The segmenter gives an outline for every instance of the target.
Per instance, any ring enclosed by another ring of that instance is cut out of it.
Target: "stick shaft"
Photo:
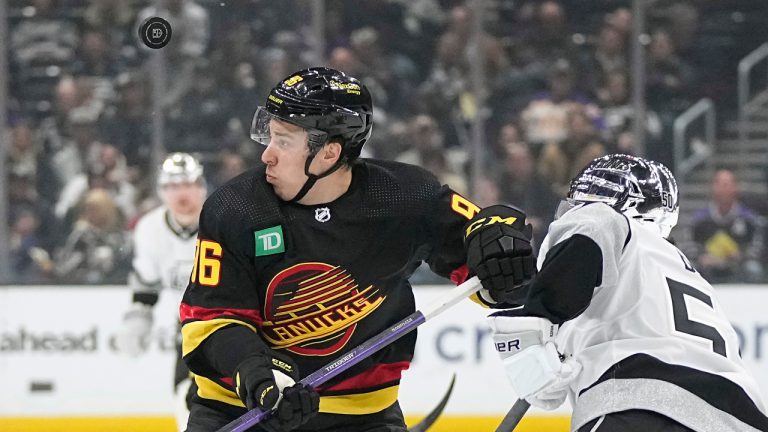
[[[531,405],[525,399],[518,399],[506,415],[498,427],[495,432],[513,432]]]
[[[331,362],[304,378],[300,382],[315,388],[335,377],[411,331],[431,318],[443,312],[481,288],[481,283],[477,277],[473,277],[455,287],[447,294],[437,301],[417,311],[346,353],[341,357]],[[255,408],[224,426],[217,432],[243,432],[267,417],[271,412]]]

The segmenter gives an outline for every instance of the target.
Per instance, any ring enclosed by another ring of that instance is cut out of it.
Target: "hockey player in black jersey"
[[[534,269],[529,236],[509,236],[525,228],[525,214],[509,207],[497,206],[482,210],[444,185],[424,169],[400,163],[358,159],[362,148],[370,136],[373,116],[370,93],[360,81],[341,72],[325,68],[312,68],[289,75],[270,92],[265,105],[255,112],[251,138],[265,145],[261,165],[226,183],[207,200],[201,215],[195,267],[181,305],[184,360],[194,374],[199,390],[192,402],[188,432],[214,431],[253,408],[274,409],[272,417],[254,429],[317,431],[406,431],[403,416],[397,401],[401,372],[409,367],[415,343],[415,333],[403,337],[315,390],[294,383],[415,311],[414,299],[408,278],[423,260],[438,274],[461,283],[468,277],[463,239],[467,222],[474,266],[482,267],[483,295],[476,300],[487,303],[519,288],[526,276],[512,270],[514,266]]]
[[[610,155],[594,160],[572,181],[567,200],[563,203],[542,244],[538,261],[539,271],[530,284],[522,308],[494,313],[489,317],[495,344],[516,395],[539,407],[552,410],[562,404],[568,394],[574,408],[570,430],[581,432],[645,432],[652,431],[695,432],[768,432],[768,417],[756,383],[742,364],[737,335],[717,301],[715,290],[696,270],[687,258],[667,238],[678,219],[678,189],[672,173],[660,163],[627,155]]]

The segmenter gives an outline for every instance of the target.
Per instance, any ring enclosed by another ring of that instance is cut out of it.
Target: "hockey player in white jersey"
[[[540,248],[538,273],[529,285],[505,300],[523,307],[494,313],[489,318],[496,348],[503,360],[505,371],[516,393],[533,405],[552,410],[562,404],[568,394],[574,407],[570,430],[579,432],[688,431],[747,432],[768,431],[766,409],[756,383],[742,365],[736,333],[723,312],[711,285],[703,279],[682,252],[666,239],[678,218],[678,189],[672,173],[659,163],[627,155],[610,155],[594,160],[572,181],[570,191]]]
[[[179,305],[194,265],[195,249],[200,211],[207,195],[202,164],[191,155],[184,153],[174,153],[167,156],[161,166],[157,176],[158,192],[163,204],[145,215],[139,220],[134,231],[134,247],[133,270],[129,277],[129,283],[133,291],[133,302],[124,319],[124,328],[116,340],[119,349],[130,355],[138,355],[145,350],[148,337],[153,325],[153,310],[161,296],[169,296],[174,305]],[[180,339],[177,343],[177,359],[174,378],[175,412],[178,431],[186,430],[188,416],[187,399],[191,384],[189,372],[181,358]],[[172,311],[177,315],[178,306]]]

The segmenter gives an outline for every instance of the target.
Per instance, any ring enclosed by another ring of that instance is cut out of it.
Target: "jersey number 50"
[[[713,305],[711,297],[699,290],[689,285],[667,278],[667,282],[671,296],[672,308],[675,329],[680,332],[710,340],[712,343],[712,348],[714,352],[723,356],[727,357],[725,340],[717,329],[708,325],[694,321],[689,318],[688,311],[685,300],[685,296],[689,296],[701,301],[713,309]]]
[[[198,239],[196,242],[195,259],[194,265],[190,279],[192,283],[199,281],[200,285],[211,286],[217,286],[220,280],[221,264],[220,259],[222,255],[222,246],[216,242],[207,240],[202,240]]]

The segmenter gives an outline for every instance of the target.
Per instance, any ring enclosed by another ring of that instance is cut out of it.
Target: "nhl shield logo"
[[[331,218],[330,209],[326,207],[321,207],[323,208],[316,208],[315,211],[315,219],[319,222],[323,223],[328,221]]]

